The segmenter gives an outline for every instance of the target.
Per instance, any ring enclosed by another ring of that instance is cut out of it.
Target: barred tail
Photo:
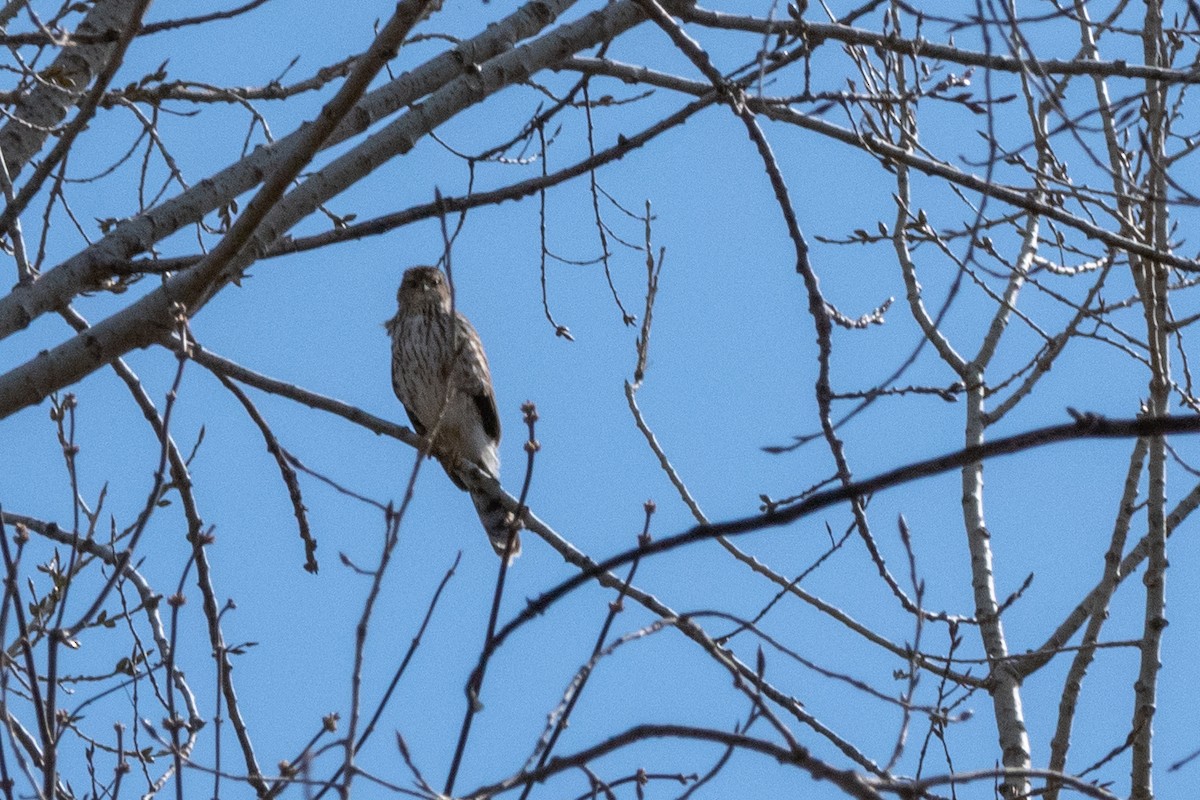
[[[520,525],[511,512],[507,511],[499,501],[482,493],[472,492],[471,496],[482,524],[492,546],[498,556],[503,557],[508,546],[509,536],[513,539],[511,547],[509,563],[521,554],[521,543],[518,531]]]

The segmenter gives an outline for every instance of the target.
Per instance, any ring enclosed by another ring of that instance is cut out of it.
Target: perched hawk
[[[464,464],[472,464],[490,477],[499,480],[498,446],[501,430],[488,363],[478,333],[461,313],[452,312],[449,288],[441,271],[434,267],[418,266],[405,271],[397,296],[398,312],[385,326],[392,339],[392,386],[418,434],[433,437],[432,451],[456,486],[469,492],[496,554],[503,556],[510,534],[513,538],[511,556],[518,556],[521,548],[515,525],[498,500],[471,490],[460,472]]]

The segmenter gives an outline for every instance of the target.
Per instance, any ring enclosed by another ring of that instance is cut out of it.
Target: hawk
[[[432,437],[431,454],[437,458],[454,484],[470,494],[493,549],[502,557],[512,536],[511,557],[519,556],[522,546],[512,517],[496,499],[473,489],[463,475],[463,466],[470,464],[498,482],[501,427],[488,363],[478,333],[463,315],[452,310],[450,292],[444,274],[437,267],[417,266],[406,270],[397,294],[398,311],[385,325],[392,340],[392,387],[418,434]]]

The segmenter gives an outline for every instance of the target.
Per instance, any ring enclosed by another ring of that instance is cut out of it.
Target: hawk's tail
[[[498,499],[478,492],[472,492],[471,496],[482,524],[497,555],[503,558],[511,535],[512,539],[509,563],[521,554],[521,543],[518,531],[520,525],[511,512],[505,509]]]

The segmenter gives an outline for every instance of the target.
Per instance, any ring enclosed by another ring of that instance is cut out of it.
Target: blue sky
[[[597,174],[601,185],[630,210],[652,203],[654,247],[666,247],[641,410],[707,517],[722,520],[756,513],[760,494],[787,496],[828,478],[833,464],[821,441],[781,456],[761,450],[816,430],[814,332],[790,243],[756,152],[729,110],[714,108]],[[658,503],[651,529],[656,538],[685,530],[693,521],[630,418],[622,386],[634,369],[636,328],[624,325],[599,266],[548,265],[549,303],[576,341],[556,338],[541,309],[537,197],[471,211],[453,250],[456,301],[486,342],[504,429],[502,483],[515,493],[524,475],[522,401],[537,403],[539,443],[530,496],[532,510],[578,547],[598,559],[633,546],[647,498]],[[198,364],[187,364],[171,427],[185,452],[205,432],[192,471],[202,515],[216,530],[212,558],[218,597],[237,604],[223,619],[227,641],[256,643],[236,660],[235,681],[263,766],[293,757],[332,711],[346,716],[354,626],[370,583],[339,564],[339,553],[365,568],[377,560],[384,529],[380,512],[301,476],[322,568],[308,575],[286,491],[255,427],[231,395]],[[191,326],[201,345],[258,371],[407,424],[390,388],[386,320],[404,267],[436,261],[443,249],[438,221],[425,221],[379,236],[259,263],[197,316]],[[368,708],[372,708],[457,552],[463,556],[415,660],[360,761],[388,781],[410,785],[392,733],[401,731],[429,780],[440,789],[464,709],[462,688],[482,643],[497,565],[468,500],[432,462],[423,466],[372,626],[365,673]],[[1132,442],[1066,444],[988,463],[986,493],[999,595],[1008,596],[1032,571],[1034,584],[1004,616],[1013,652],[1035,647],[1098,578]],[[918,341],[890,245],[833,247],[817,240],[894,221],[893,181],[874,159],[799,129],[765,121],[828,299],[854,318],[895,297],[885,325],[835,333],[834,388],[865,390],[889,374]],[[390,3],[318,4],[303,0],[274,0],[241,20],[138,40],[116,84],[132,81],[169,57],[168,77],[226,85],[262,85],[300,56],[285,82],[365,48]],[[589,586],[514,635],[492,663],[458,787],[462,790],[505,777],[522,762],[575,670],[586,660],[613,593]],[[625,645],[599,667],[559,748],[567,754],[640,722],[675,722],[729,728],[749,711],[725,672],[673,629]],[[106,511],[126,526],[141,507],[157,460],[157,443],[114,375],[102,370],[76,386],[81,495],[90,503],[107,487]],[[928,608],[972,614],[959,478],[951,473],[873,497],[869,514],[894,574],[907,574],[895,520],[902,513],[912,530]],[[290,401],[249,390],[280,442],[306,464],[370,498],[399,501],[415,459],[412,449]],[[1076,341],[1035,394],[989,434],[993,437],[1066,420],[1067,406],[1128,418],[1146,392],[1146,373],[1110,346]],[[862,477],[961,446],[963,405],[927,396],[879,401],[842,431],[855,475]],[[1195,704],[1186,666],[1197,648],[1195,544],[1185,524],[1172,539],[1165,669],[1156,727],[1160,766],[1193,751]],[[636,583],[677,610],[754,615],[775,593],[711,542],[642,563]],[[69,522],[69,489],[44,403],[0,422],[11,466],[0,474],[4,509]],[[464,163],[428,138],[328,205],[333,214],[368,217],[466,191]],[[875,760],[887,761],[901,719],[896,710],[768,652],[766,675]],[[766,629],[818,664],[898,695],[897,661],[792,599],[768,615]],[[1100,653],[1085,690],[1070,765],[1090,764],[1121,743],[1129,725],[1136,656],[1119,648]],[[854,537],[803,586],[901,643],[914,632]],[[238,107],[212,107],[197,118],[163,117],[160,132],[189,180],[196,181],[238,158],[249,117]],[[805,570],[851,522],[844,507],[738,542],[786,576]],[[471,153],[512,135],[545,97],[525,88],[506,90],[437,131],[449,145]],[[587,181],[577,180],[547,192],[547,244],[564,257],[586,261],[600,253]],[[707,791],[710,796],[763,796],[798,787],[815,798],[841,796],[761,758],[740,754]],[[598,761],[608,778],[635,771],[703,773],[721,753],[716,746],[658,742]],[[982,117],[931,103],[921,127],[925,146],[951,161],[983,159]],[[182,517],[172,505],[158,513],[138,554],[152,584],[172,592],[187,556]],[[501,621],[575,570],[528,533],[524,554],[509,574]],[[987,769],[998,759],[990,700],[978,693],[962,706],[974,715],[948,735],[956,769]],[[188,581],[178,652],[207,714],[215,698],[199,596]],[[1045,763],[1066,660],[1035,675],[1023,690],[1036,767]],[[687,101],[661,90],[644,102],[596,111],[596,146],[636,131]],[[71,168],[88,175],[132,141],[130,117],[105,111],[80,141]],[[72,205],[80,220],[134,214],[136,165],[125,166],[104,189],[79,186]],[[614,43],[611,57],[696,76],[658,30],[644,26]],[[944,326],[955,345],[972,352],[994,306],[969,285]],[[51,315],[0,344],[0,364],[13,365],[67,337],[66,325]],[[644,255],[614,244],[613,280],[625,306],[641,316],[645,280]],[[510,7],[454,2],[426,29],[471,36]],[[919,201],[939,228],[970,221],[970,211],[929,180],[914,178]],[[154,349],[128,357],[160,407],[174,375],[174,356]],[[1141,628],[1140,577],[1119,593],[1104,639],[1135,638]],[[549,154],[551,171],[586,155],[584,118],[577,110],[565,116]],[[760,38],[694,31],[724,69],[751,58]],[[277,137],[316,113],[325,95],[260,106]],[[917,252],[926,296],[936,306],[954,278],[954,266],[928,249]],[[91,633],[63,668],[79,674],[124,654],[110,639]],[[1038,341],[1016,321],[999,354],[996,375],[1025,363]],[[949,385],[955,378],[928,348],[900,384]],[[491,188],[539,173],[536,165],[481,165],[478,188]],[[1065,312],[1030,287],[1020,308],[1054,331]],[[834,90],[847,59],[831,46],[814,61],[814,81]],[[53,223],[49,264],[84,245],[61,217]],[[122,295],[83,297],[76,307],[94,322],[129,302]],[[625,240],[641,242],[642,226],[602,200],[605,219]],[[1155,775],[1162,796],[1180,796],[1195,774],[1160,769]],[[121,695],[91,712],[98,730],[130,714]],[[407,47],[393,67],[397,73],[441,51],[442,42]],[[187,230],[162,243],[164,255],[194,254],[197,235]],[[631,604],[612,633],[628,634],[655,620]],[[849,766],[826,742],[796,726],[802,743],[840,766]],[[154,7],[152,20],[195,13],[209,4],[178,2]],[[538,790],[569,798],[587,789],[574,774]],[[918,718],[899,772],[911,774],[925,728]],[[1116,270],[1104,295],[1116,301],[1131,291],[1127,274]],[[638,89],[598,79],[592,95],[632,96]],[[1191,489],[1190,476],[1173,466],[1172,501]],[[1100,773],[1123,791],[1127,757]],[[945,629],[929,626],[925,646],[944,653]],[[213,741],[206,731],[193,757],[211,766]],[[980,656],[977,631],[966,629],[963,656]],[[747,0],[730,9],[765,15],[767,0]],[[1046,35],[1047,55],[1070,56],[1072,47]],[[188,792],[207,791],[210,778],[189,770]],[[557,91],[575,80],[566,73],[538,76]],[[317,214],[294,231],[298,235],[329,229]],[[736,652],[752,664],[756,644],[743,636]],[[679,786],[651,785],[651,797],[674,797]],[[1014,254],[1012,233],[996,233],[997,247]],[[934,683],[926,674],[919,699],[932,703]],[[385,790],[359,781],[360,796],[382,796]],[[237,770],[227,728],[225,768]],[[771,91],[796,91],[797,72]],[[709,619],[704,627],[720,634],[730,623]],[[332,755],[318,762],[316,776],[329,774]],[[1019,126],[1000,135],[1024,142]]]

